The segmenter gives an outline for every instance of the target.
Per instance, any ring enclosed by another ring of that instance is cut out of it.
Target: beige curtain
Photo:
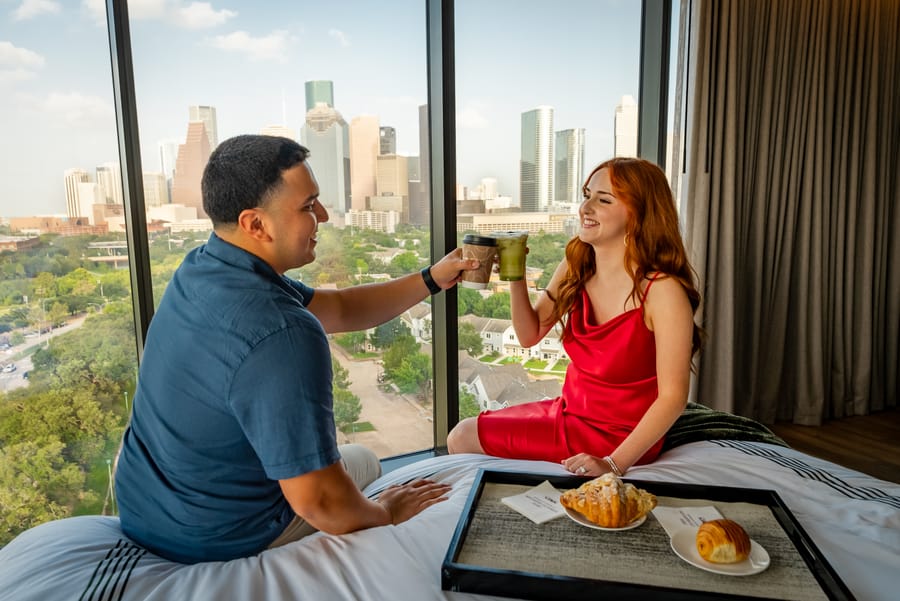
[[[685,159],[685,217],[687,243],[701,280],[704,298],[700,318],[709,335],[694,390],[698,402],[770,423],[784,419],[813,426],[825,419],[867,413],[897,406],[900,365],[900,49],[900,0],[691,0],[692,29]]]

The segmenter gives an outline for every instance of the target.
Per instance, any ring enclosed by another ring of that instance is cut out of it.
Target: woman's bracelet
[[[609,466],[614,474],[618,477],[622,477],[623,473],[620,470],[615,462],[610,455],[603,457],[603,459]]]

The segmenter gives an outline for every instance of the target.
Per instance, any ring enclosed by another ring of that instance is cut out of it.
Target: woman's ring
[[[584,466],[582,465],[583,466],[579,466],[576,471],[579,474],[585,474],[586,472],[586,470]]]

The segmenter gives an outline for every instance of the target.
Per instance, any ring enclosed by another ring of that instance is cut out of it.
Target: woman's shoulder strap
[[[640,301],[642,306],[645,302],[648,294],[651,287],[654,282],[661,274],[658,272],[654,272],[646,275],[644,278],[650,280],[645,288]]]

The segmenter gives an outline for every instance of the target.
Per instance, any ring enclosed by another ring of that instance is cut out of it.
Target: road
[[[25,342],[0,352],[0,365],[15,364],[16,370],[12,372],[0,372],[0,391],[4,392],[27,386],[30,381],[23,376],[32,370],[31,354],[15,359],[32,348],[49,344],[50,339],[79,327],[83,324],[85,316],[79,316],[68,321],[66,325],[56,328],[47,334],[26,337]]]
[[[332,344],[332,353],[342,366],[349,371],[350,390],[360,398],[362,407],[359,422],[369,422],[375,427],[375,431],[350,433],[342,440],[339,432],[339,442],[351,442],[361,444],[367,447],[380,457],[385,457],[433,448],[433,425],[431,412],[420,406],[417,402],[402,395],[384,392],[378,385],[377,378],[382,367],[374,360],[351,360],[338,345]]]

